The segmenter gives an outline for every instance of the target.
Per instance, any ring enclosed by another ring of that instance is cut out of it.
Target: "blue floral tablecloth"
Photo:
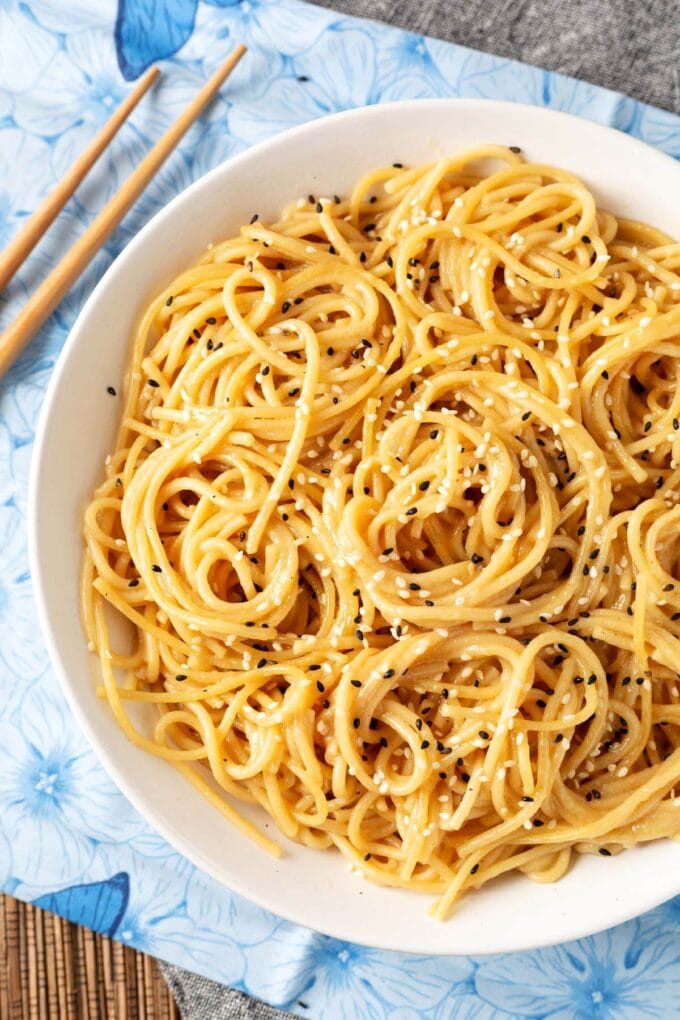
[[[408,97],[449,96],[494,97],[555,107],[615,126],[680,157],[680,119],[613,93],[530,67],[288,0],[94,0],[0,0],[0,249],[118,104],[132,81],[153,61],[164,59],[164,82],[144,102],[0,301],[0,328],[10,320],[32,289],[236,42],[245,41],[250,51],[217,103],[193,130],[0,388],[0,888],[160,957],[317,1020],[453,1020],[530,1017],[627,1018],[680,1016],[680,897],[637,920],[592,938],[540,952],[472,959],[407,957],[344,944],[285,923],[220,887],[187,863],[144,823],[110,781],[79,732],[60,693],[38,633],[27,563],[25,525],[27,478],[35,425],[52,366],[85,296],[120,249],[167,200],[208,169],[247,146],[296,123],[353,106]]]

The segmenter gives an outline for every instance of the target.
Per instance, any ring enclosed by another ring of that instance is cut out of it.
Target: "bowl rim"
[[[39,550],[38,496],[50,420],[54,403],[68,372],[71,357],[90,316],[117,269],[133,260],[148,237],[213,180],[237,170],[240,164],[268,154],[282,143],[291,143],[313,133],[320,124],[377,118],[398,111],[427,108],[469,110],[493,108],[507,117],[509,135],[512,131],[512,118],[517,114],[534,118],[539,136],[541,124],[571,126],[599,141],[624,138],[632,153],[637,150],[645,160],[655,159],[675,169],[680,184],[680,164],[672,156],[616,128],[548,107],[491,99],[446,97],[442,98],[408,99],[351,108],[296,125],[254,144],[228,158],[192,182],[147,221],[110,264],[85,301],[55,362],[44,398],[35,433],[28,486],[27,525],[30,574],[41,633],[60,686],[79,727],[111,779],[144,820],[193,865],[225,887],[284,920],[309,929],[311,924],[291,909],[283,910],[271,906],[264,893],[259,897],[251,888],[244,889],[237,870],[230,872],[229,884],[215,874],[210,861],[190,840],[166,823],[117,763],[115,753],[99,739],[79,699],[62,657],[46,594]],[[488,930],[488,946],[466,950],[427,947],[427,956],[483,956],[500,953],[534,950],[589,936],[634,918],[680,893],[680,878],[674,883],[669,873],[666,886],[644,893],[645,886],[642,882],[633,909],[626,905],[626,896],[612,904],[605,921],[588,922],[586,914],[580,925],[573,925],[567,934],[526,937],[509,947],[496,933]],[[387,934],[377,942],[350,928],[352,923],[340,919],[326,928],[316,926],[312,929],[331,937],[378,949],[423,955],[423,949],[405,949],[403,942]],[[423,913],[428,902],[422,897]]]

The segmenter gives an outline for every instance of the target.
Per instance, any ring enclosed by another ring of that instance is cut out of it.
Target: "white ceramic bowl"
[[[77,592],[81,555],[81,516],[113,441],[121,402],[106,398],[107,385],[121,387],[134,325],[147,301],[212,242],[234,233],[256,210],[262,219],[275,216],[285,203],[301,195],[345,193],[361,174],[380,164],[400,161],[416,165],[481,142],[519,144],[530,159],[556,164],[581,175],[604,207],[680,235],[680,167],[672,159],[616,131],[549,110],[487,101],[425,100],[362,108],[309,123],[250,149],[207,174],[156,215],[122,253],[97,286],[77,319],[54,372],[39,426],[32,466],[29,518],[32,573],[41,622],[54,666],[76,717],[110,775],[143,816],[179,851],[217,880],[281,916],[333,936],[378,947],[427,954],[480,954],[531,948],[579,937],[621,922],[680,892],[680,846],[669,841],[637,848],[610,859],[583,856],[560,883],[541,886],[516,875],[466,897],[448,923],[435,923],[428,915],[429,899],[409,892],[375,887],[350,872],[338,853],[313,851],[282,840],[286,856],[275,862],[230,827],[171,766],[130,745],[95,692],[95,668],[81,631]],[[249,814],[273,836],[273,823],[255,808]]]

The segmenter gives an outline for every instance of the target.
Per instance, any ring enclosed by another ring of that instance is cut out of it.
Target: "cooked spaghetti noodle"
[[[130,740],[178,766],[224,814],[266,846],[277,849],[238,814],[222,795],[262,804],[285,836],[319,849],[336,846],[369,880],[436,893],[436,915],[443,918],[460,893],[516,869],[542,882],[562,876],[576,850],[604,854],[680,831],[680,506],[680,247],[659,230],[600,211],[584,184],[565,170],[524,162],[517,150],[489,146],[424,168],[382,167],[361,180],[348,198],[310,196],[288,207],[274,225],[253,220],[174,281],[147,309],[135,338],[118,439],[86,517],[82,607],[87,634],[99,653],[105,697]],[[133,702],[152,703],[160,713],[151,737],[139,732],[127,714]],[[132,625],[131,648],[113,651],[105,605]]]

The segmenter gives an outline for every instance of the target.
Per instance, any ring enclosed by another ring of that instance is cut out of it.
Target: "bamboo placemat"
[[[57,916],[7,896],[0,896],[0,1020],[179,1020],[179,1013],[155,960],[115,941],[76,925]]]

